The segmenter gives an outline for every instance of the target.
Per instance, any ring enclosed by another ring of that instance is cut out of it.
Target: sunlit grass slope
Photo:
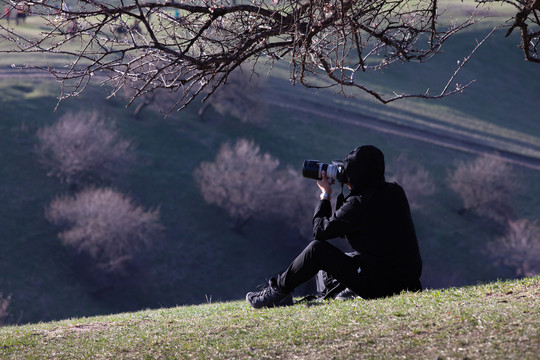
[[[534,277],[516,281],[500,282],[470,287],[409,293],[381,300],[358,300],[304,304],[285,308],[254,310],[241,301],[171,308],[88,318],[77,318],[65,321],[0,328],[0,358],[5,359],[276,359],[398,359],[537,359],[540,346],[540,277]]]

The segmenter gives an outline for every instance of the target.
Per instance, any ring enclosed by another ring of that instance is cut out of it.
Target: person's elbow
[[[327,218],[323,217],[315,217],[313,221],[313,239],[323,241],[335,238],[339,236],[338,231],[339,231],[334,222]]]
[[[313,232],[313,236],[314,240],[324,241],[330,239],[331,237],[327,232],[320,228],[316,227],[315,227]]]

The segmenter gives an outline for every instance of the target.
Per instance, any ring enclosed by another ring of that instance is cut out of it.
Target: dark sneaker
[[[293,305],[293,300],[291,294],[286,292],[280,291],[274,278],[271,278],[269,282],[268,286],[262,290],[257,292],[250,292],[246,294],[246,301],[253,307],[257,309],[264,307],[273,307],[286,306]]]
[[[346,289],[338,293],[334,298],[336,300],[344,300],[353,299],[359,296],[347,287]]]

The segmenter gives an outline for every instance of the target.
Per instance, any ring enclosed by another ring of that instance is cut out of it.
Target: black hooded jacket
[[[345,200],[342,206],[332,214],[331,202],[327,200],[321,200],[316,209],[313,221],[313,231],[315,240],[325,240],[345,236],[353,249],[360,253],[359,262],[362,273],[371,278],[393,283],[397,290],[415,287],[409,284],[419,284],[422,268],[422,264],[416,235],[407,198],[401,186],[395,183],[386,182],[384,176],[385,167],[383,153],[374,146],[369,145],[360,147],[351,152],[344,160],[345,174],[351,187],[351,193]]]

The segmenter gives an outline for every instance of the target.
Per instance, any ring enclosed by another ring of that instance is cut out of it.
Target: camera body
[[[344,171],[344,165],[340,162],[334,161],[330,164],[323,163],[318,160],[305,160],[302,171],[302,175],[307,178],[318,180],[322,180],[322,171],[325,171],[327,177],[329,181],[336,180],[343,184],[347,182],[347,180]]]

